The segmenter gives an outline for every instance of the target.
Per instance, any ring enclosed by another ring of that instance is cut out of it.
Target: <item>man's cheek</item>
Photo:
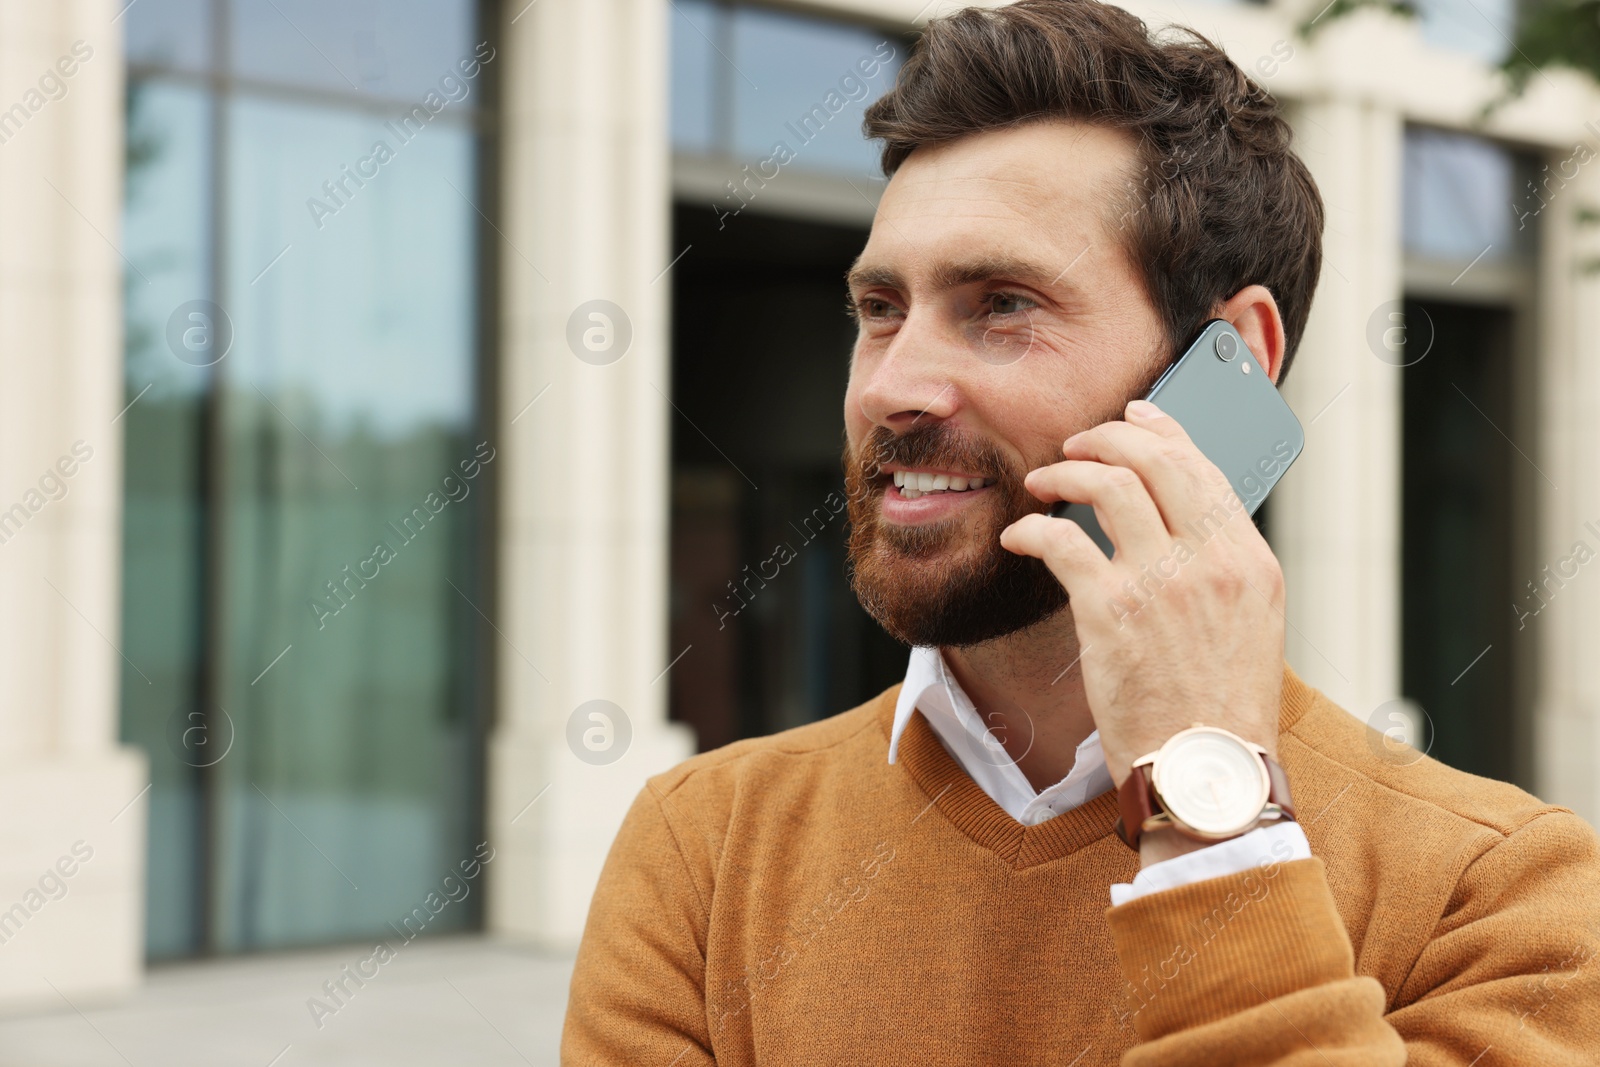
[[[853,377],[844,396],[844,423],[846,434],[846,445],[849,455],[854,456],[859,455],[862,444],[868,437],[874,425],[864,409],[860,392]]]

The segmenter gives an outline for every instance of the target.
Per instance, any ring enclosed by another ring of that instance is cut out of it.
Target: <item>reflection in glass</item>
[[[676,150],[710,155],[718,142],[716,114],[719,80],[716,76],[716,64],[722,62],[711,34],[721,32],[725,23],[719,16],[717,5],[707,0],[675,0],[671,7],[670,20],[671,64],[670,123],[672,146]]]
[[[891,85],[901,54],[901,43],[888,35],[784,13],[753,8],[736,10],[732,28],[733,60],[740,68],[730,83],[733,93],[733,154],[742,158],[767,158],[779,141],[795,152],[795,165],[810,169],[868,173],[876,167],[876,147],[861,136],[861,120],[865,107]]]
[[[472,415],[471,310],[471,248],[462,238],[477,215],[465,197],[473,191],[472,136],[466,127],[437,120],[403,141],[394,124],[363,112],[245,98],[233,106],[228,170],[234,181],[229,220],[228,275],[232,281],[229,306],[238,338],[229,381],[242,391],[313,397],[318,416],[340,434],[362,427],[381,437],[399,438],[432,421],[464,430]]]
[[[1407,253],[1429,259],[1470,261],[1482,254],[1485,261],[1501,260],[1526,252],[1534,230],[1518,226],[1518,203],[1526,191],[1518,188],[1528,180],[1528,162],[1503,146],[1475,136],[1420,127],[1408,127],[1404,138],[1402,213],[1403,243]]]
[[[125,436],[123,524],[122,739],[145,747],[150,763],[147,884],[147,952],[154,959],[200,951],[195,917],[200,913],[202,811],[200,772],[167,742],[173,720],[186,729],[197,707],[202,537],[200,498],[201,402],[210,372],[174,359],[163,336],[170,312],[188,300],[210,297],[207,255],[210,240],[204,212],[195,209],[208,201],[207,174],[211,104],[207,94],[186,87],[134,82],[128,90],[128,168],[122,241],[124,253],[137,270],[124,276],[127,402],[138,398],[119,420]]]
[[[137,0],[138,15],[120,19],[125,33],[125,54],[130,65],[156,66],[188,72],[205,72],[211,67],[212,16],[215,0]],[[120,0],[116,6],[122,9],[128,0]]]
[[[223,515],[229,626],[224,691],[241,729],[238,758],[220,764],[220,872],[231,907],[222,916],[224,942],[242,947],[378,932],[423,899],[437,873],[455,865],[465,829],[449,795],[466,770],[471,733],[451,688],[456,631],[472,610],[449,585],[466,586],[478,480],[463,478],[458,461],[481,468],[473,439],[472,208],[455,191],[473,189],[472,136],[459,127],[429,127],[405,144],[366,114],[245,98],[234,107],[228,171],[237,178],[229,218],[229,306],[238,336],[225,399],[229,487]],[[396,155],[317,227],[306,205],[317,179],[386,137]],[[288,657],[257,683],[257,675],[290,645]],[[467,917],[459,911],[437,920],[447,929]],[[306,847],[302,829],[328,858]]]
[[[476,646],[483,592],[482,507],[497,453],[480,429],[477,247],[478,143],[466,95],[404,128],[396,111],[371,108],[325,81],[326,94],[277,95],[270,87],[200,89],[149,76],[130,85],[130,157],[125,227],[129,260],[127,323],[127,511],[123,629],[136,670],[125,671],[123,735],[149,752],[156,781],[150,811],[149,944],[152,957],[389,936],[421,907],[427,933],[474,927],[482,904],[481,883],[437,913],[423,904],[479,843],[483,671]],[[284,13],[319,29],[318,48],[387,94],[424,93],[473,33],[470,2],[346,5],[334,10],[280,0]],[[168,319],[195,299],[214,301],[233,330],[229,354],[210,367],[196,366],[168,343]],[[261,32],[233,52],[259,76],[319,85],[303,41]],[[172,742],[192,715],[230,738],[226,756],[209,763]],[[277,17],[271,4],[233,3],[233,32]],[[379,27],[367,54],[352,45],[355,23]]]
[[[229,0],[233,73],[240,78],[326,89],[338,93],[359,92],[406,100],[419,100],[463,59],[470,57],[475,46],[473,4],[435,0],[343,0],[335,5],[322,0]]]
[[[876,172],[877,148],[863,139],[860,125],[864,109],[892,85],[906,46],[897,35],[803,15],[693,0],[673,4],[671,129],[673,146],[678,152],[728,156],[751,164],[766,177],[789,165],[805,170],[864,175]]]

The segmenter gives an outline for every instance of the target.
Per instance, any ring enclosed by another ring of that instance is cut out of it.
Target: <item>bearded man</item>
[[[844,409],[853,584],[861,602],[890,634],[913,646],[905,682],[829,720],[702,754],[653,779],[634,803],[604,867],[575,967],[562,1056],[571,1064],[1052,1064],[1471,1065],[1600,1063],[1600,862],[1592,829],[1569,811],[1421,757],[1396,761],[1361,723],[1302,681],[1283,660],[1285,587],[1277,560],[1222,476],[1173,419],[1139,398],[1208,320],[1230,322],[1265,375],[1281,384],[1305,327],[1319,268],[1323,205],[1276,102],[1198,35],[1154,39],[1131,14],[1094,0],[1027,0],[932,21],[890,91],[866,113],[889,179],[867,243],[846,279],[858,327]],[[1059,500],[1089,503],[1115,548],[1110,559],[1078,524],[1047,513]]]

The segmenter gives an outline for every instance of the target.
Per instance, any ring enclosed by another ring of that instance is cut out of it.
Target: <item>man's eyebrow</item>
[[[863,267],[858,259],[845,274],[846,285],[852,291],[870,288],[884,287],[898,290],[904,288],[899,274],[890,268],[882,266]]]
[[[1058,281],[1067,269],[1053,269],[1033,261],[1007,256],[985,256],[972,260],[942,264],[934,270],[931,280],[933,287],[940,290],[1001,278],[1045,288]],[[904,283],[898,272],[886,266],[862,266],[858,263],[847,272],[845,281],[851,290],[880,287],[904,290]]]

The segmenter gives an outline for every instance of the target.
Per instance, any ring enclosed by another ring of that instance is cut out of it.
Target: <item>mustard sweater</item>
[[[1108,885],[1133,879],[1139,858],[1114,837],[1115,791],[1032,827],[1016,823],[962,771],[918,714],[903,738],[895,766],[885,760],[898,685],[858,708],[816,724],[706,752],[651,780],[633,804],[605,864],[577,959],[562,1046],[562,1063],[680,1067],[713,1064],[1293,1065],[1297,1067],[1600,1064],[1600,853],[1594,832],[1578,817],[1509,785],[1460,773],[1424,757],[1396,761],[1380,737],[1286,668],[1279,749],[1315,859],[1262,858],[1257,868],[1108,907]]]

